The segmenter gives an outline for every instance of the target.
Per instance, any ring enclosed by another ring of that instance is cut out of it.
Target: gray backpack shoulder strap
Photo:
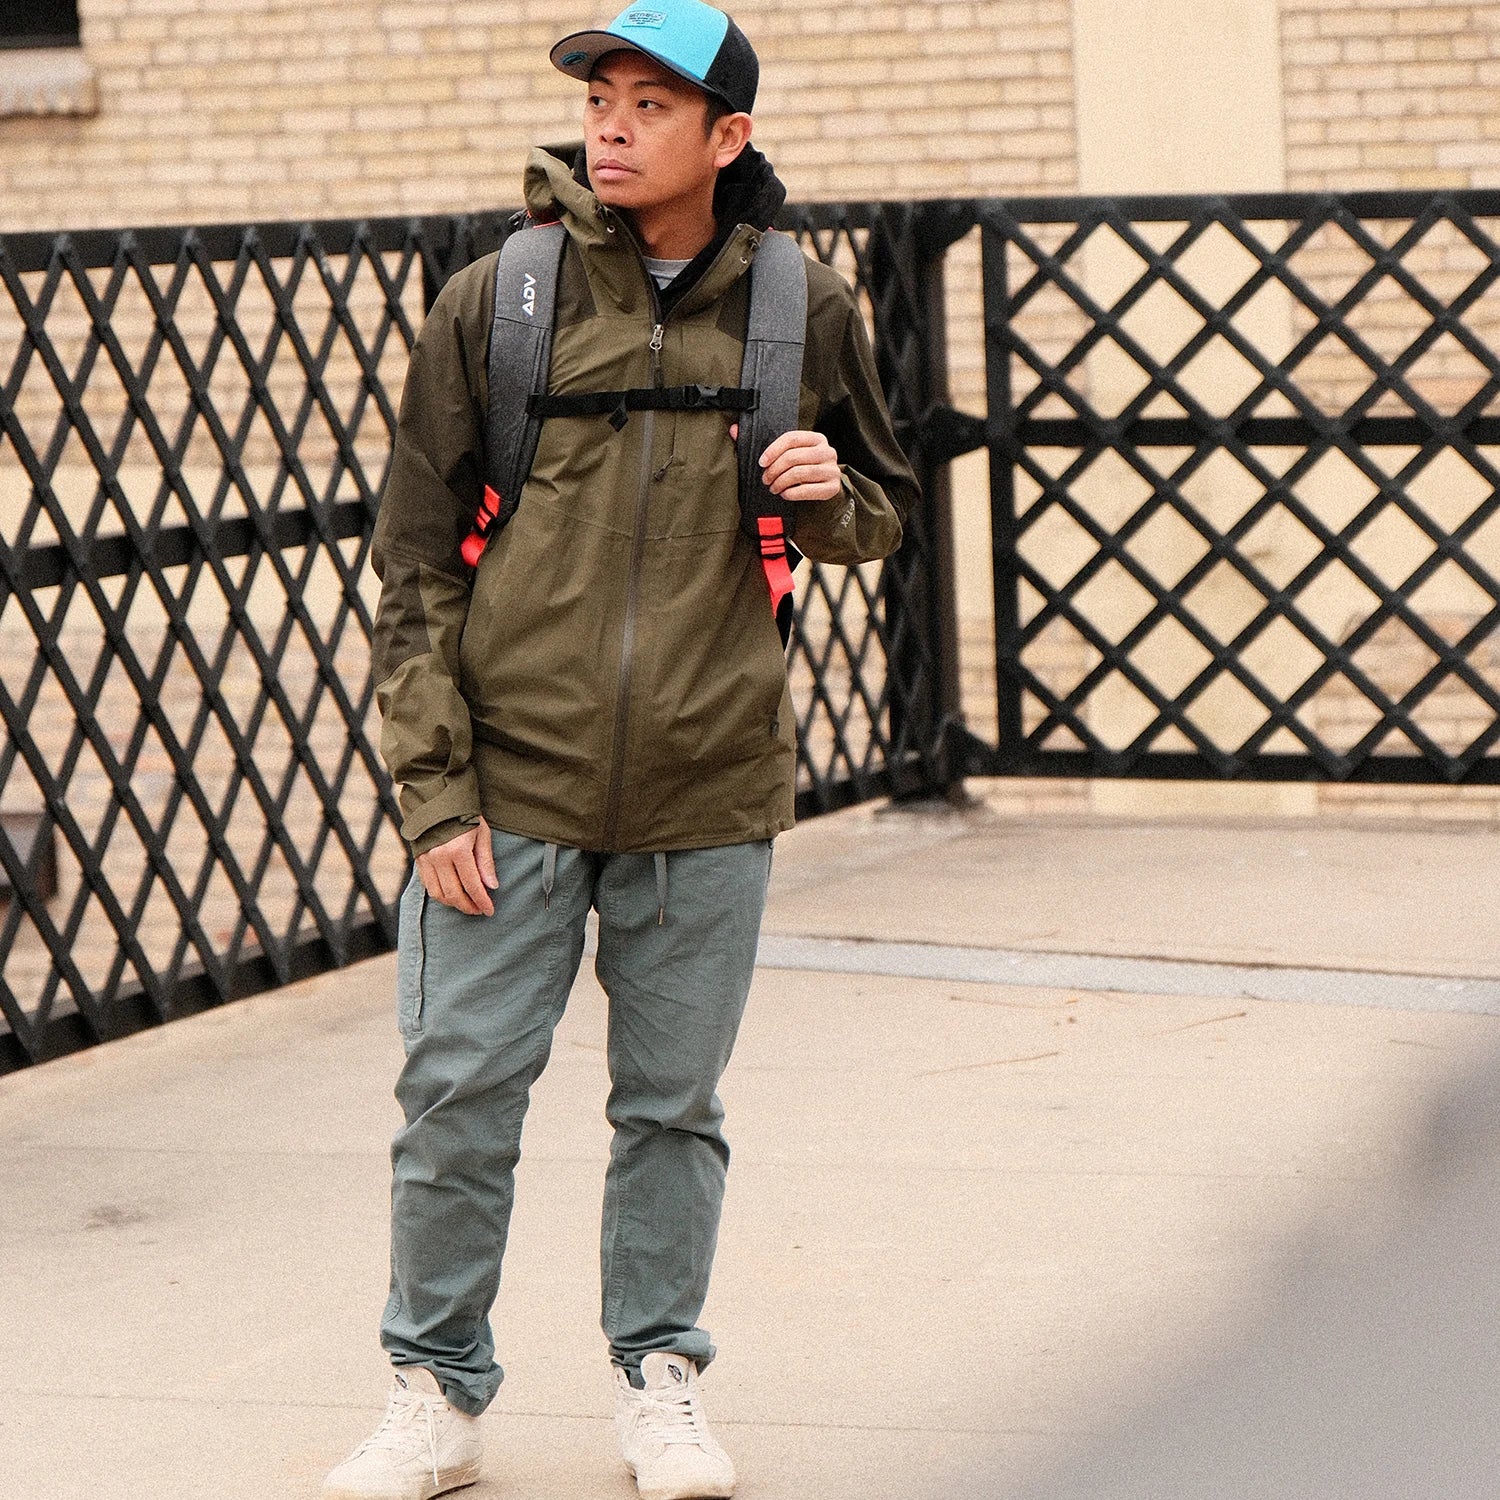
[[[738,451],[742,523],[751,540],[759,540],[757,523],[760,516],[784,514],[785,507],[760,481],[759,457],[775,439],[797,428],[808,300],[805,258],[795,239],[773,230],[762,238],[752,262],[749,319],[740,385],[758,392],[757,407],[741,416]]]
[[[499,509],[490,529],[499,530],[514,513],[534,459],[542,422],[527,413],[528,398],[534,391],[545,392],[550,366],[558,283],[567,234],[561,223],[529,227],[512,233],[503,244],[497,263],[494,310],[487,362],[489,390],[485,440],[485,479],[498,495]]]

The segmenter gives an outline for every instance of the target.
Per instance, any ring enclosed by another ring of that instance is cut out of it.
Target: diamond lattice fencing
[[[997,665],[994,736],[959,727],[949,735],[956,761],[970,773],[1452,783],[1500,783],[1500,356],[1500,193],[985,202],[975,207],[982,235],[990,416],[982,434],[991,462]]]
[[[0,907],[0,1072],[389,949],[406,862],[392,792],[379,761],[368,645],[375,599],[367,555],[408,354],[425,309],[447,276],[504,238],[506,216],[0,237]],[[919,515],[902,558],[880,569],[805,571],[789,660],[802,731],[797,803],[803,816],[885,793],[920,790],[940,776],[936,626],[942,607],[934,526]],[[788,221],[810,249],[854,279],[876,328],[879,366],[913,452],[929,477],[941,458],[923,447],[934,397],[928,354],[943,245],[924,237],[924,211],[895,205],[794,210]]]

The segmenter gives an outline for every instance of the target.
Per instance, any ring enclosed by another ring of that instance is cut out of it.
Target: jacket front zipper
[[[610,852],[618,833],[628,734],[630,699],[636,644],[641,579],[646,543],[646,526],[653,471],[653,452],[656,411],[644,412],[644,424],[622,640],[614,729],[611,750],[611,769],[604,812],[601,849]],[[671,315],[663,315],[658,287],[645,266],[644,255],[627,226],[621,226],[640,259],[650,301],[652,332],[648,344],[653,388],[663,388],[662,353],[666,323]],[[711,275],[723,256],[729,253],[735,242],[731,239],[703,275]]]
[[[623,630],[610,775],[601,843],[606,852],[612,849],[618,826],[625,765],[625,756],[640,597],[640,588],[646,541],[646,526],[653,469],[654,434],[656,411],[645,411]],[[664,339],[664,326],[654,283],[647,272],[653,317],[652,335],[648,345],[653,388],[663,387],[661,356]]]

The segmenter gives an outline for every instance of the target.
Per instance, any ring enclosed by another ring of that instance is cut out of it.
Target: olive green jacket
[[[785,663],[758,554],[740,531],[736,455],[724,412],[636,412],[619,432],[602,417],[548,419],[518,511],[471,572],[459,554],[482,497],[487,352],[496,262],[492,254],[453,276],[437,298],[413,348],[372,555],[382,585],[374,645],[384,758],[400,790],[404,836],[420,854],[484,817],[494,828],[597,852],[657,852],[770,838],[793,823],[795,742]],[[536,150],[525,175],[526,203],[537,220],[561,218],[570,236],[559,286],[550,389],[562,393],[687,384],[738,385],[748,307],[748,266],[784,193],[762,157],[751,148],[719,181],[719,238],[661,295],[650,281],[627,223],[601,205],[564,159]],[[809,260],[809,312],[799,420],[829,436],[844,466],[841,496],[794,508],[793,543],[814,560],[848,565],[889,555],[900,543],[902,513],[916,498],[915,480],[893,436],[855,296],[839,275]]]

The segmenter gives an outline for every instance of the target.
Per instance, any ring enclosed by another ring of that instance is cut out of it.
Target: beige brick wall
[[[1437,0],[1284,0],[1282,10],[1288,187],[1301,190],[1486,188],[1500,182],[1500,5],[1493,0],[1459,6]],[[1317,800],[1327,810],[1347,814],[1500,820],[1500,793],[1491,788],[1408,788],[1322,787]],[[1444,299],[1456,297],[1482,268],[1483,257],[1455,233],[1437,232],[1427,237],[1404,262]],[[1414,309],[1389,286],[1373,297],[1356,321],[1365,337],[1390,357],[1401,352],[1416,331]],[[1418,372],[1418,385],[1443,408],[1453,410],[1474,390],[1473,363],[1449,348],[1446,357],[1430,356]],[[1469,694],[1448,684],[1423,705],[1424,728],[1440,742],[1458,748],[1474,737]],[[1316,380],[1328,402],[1340,406],[1361,391],[1369,378],[1353,361],[1331,357],[1319,363]],[[1403,639],[1376,642],[1381,678],[1399,685],[1420,672],[1426,651]],[[1324,294],[1337,291],[1368,264],[1334,234],[1324,252]],[[1491,343],[1500,331],[1494,299],[1485,298],[1470,316]],[[1474,626],[1484,605],[1476,603],[1471,611],[1444,621],[1450,638]],[[1474,664],[1492,678],[1494,650],[1486,643]],[[1351,715],[1369,712],[1352,692],[1347,697]]]
[[[546,49],[566,31],[601,22],[611,6],[565,0],[80,0],[84,49],[97,74],[97,116],[0,120],[0,229],[451,210],[514,203],[528,145],[573,135],[581,90],[549,66]],[[763,56],[765,80],[758,117],[759,137],[797,197],[912,196],[1067,189],[1075,181],[1068,0],[927,0],[905,5],[741,0],[735,12]]]
[[[1282,9],[1288,185],[1296,189],[1421,188],[1488,186],[1500,181],[1500,3],[1453,5],[1434,0],[1285,0]]]

